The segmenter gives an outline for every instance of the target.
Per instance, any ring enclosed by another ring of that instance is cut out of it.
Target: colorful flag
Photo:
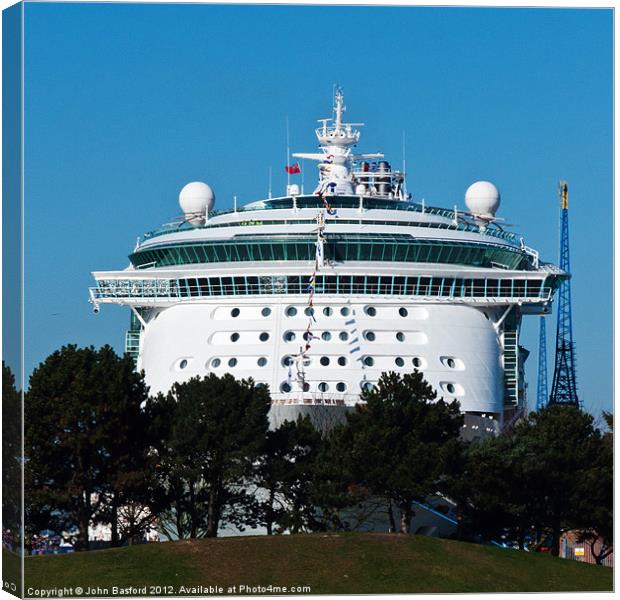
[[[298,162],[293,165],[288,166],[290,165],[285,166],[285,169],[288,174],[294,174],[301,173],[301,170]]]
[[[324,265],[324,256],[323,239],[319,234],[316,244],[316,263],[318,268],[322,268]]]

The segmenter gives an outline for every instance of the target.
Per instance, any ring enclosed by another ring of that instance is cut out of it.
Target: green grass
[[[35,556],[26,558],[26,595],[30,597],[36,589],[62,587],[102,588],[94,595],[113,595],[113,587],[135,586],[137,595],[179,593],[182,586],[221,586],[224,593],[245,593],[239,586],[265,586],[264,593],[275,592],[267,586],[309,586],[312,594],[357,593],[602,591],[612,591],[612,569],[541,555],[453,541],[417,536],[348,533],[344,534],[244,537],[153,544],[65,555]],[[210,591],[186,589],[188,595],[202,595]],[[156,586],[172,586],[165,590],[158,590]]]

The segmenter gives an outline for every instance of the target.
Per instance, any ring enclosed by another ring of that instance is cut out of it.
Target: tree
[[[285,421],[278,429],[267,432],[256,472],[256,482],[261,494],[267,494],[261,505],[262,522],[266,527],[268,536],[272,534],[276,525],[281,531],[290,530],[293,534],[303,530],[315,530],[318,525],[313,493],[318,454],[321,448],[322,439],[320,434],[313,426],[308,415],[304,418],[300,417],[295,421]]]
[[[462,537],[495,541],[504,538],[516,540],[520,549],[524,549],[533,524],[537,523],[541,509],[536,489],[538,484],[537,473],[533,468],[539,460],[528,448],[515,433],[511,431],[496,437],[473,442],[468,446],[463,466],[458,477],[453,478],[450,489],[450,495],[457,503],[460,516],[458,536]]]
[[[161,398],[150,406],[149,411],[161,414],[158,420],[161,425],[157,453],[160,477],[168,495],[170,510],[164,515],[163,524],[169,536],[171,523],[180,537],[216,537],[221,526],[229,523],[240,528],[257,523],[257,501],[254,495],[248,493],[247,488],[268,427],[267,415],[270,407],[270,397],[267,389],[249,380],[237,381],[229,373],[220,378],[211,373],[203,379],[195,378],[174,385],[165,400]],[[164,422],[167,416],[170,422],[167,431]]]
[[[592,536],[599,526],[603,530],[611,530],[611,452],[606,454],[600,432],[594,428],[592,416],[574,407],[555,405],[532,413],[508,432],[496,438],[474,443],[470,446],[465,467],[455,496],[472,530],[489,538],[505,534],[515,539],[522,550],[530,533],[549,531],[552,539],[552,554],[559,555],[559,541],[563,530],[580,529]]]
[[[409,533],[411,521],[414,515],[413,505],[415,501],[424,501],[428,495],[436,493],[444,483],[451,454],[459,447],[458,438],[463,421],[457,400],[447,404],[443,399],[437,400],[437,394],[423,378],[422,374],[416,370],[411,374],[402,375],[392,372],[383,374],[374,389],[362,392],[363,402],[356,411],[348,416],[348,424],[340,430],[340,447],[350,449],[348,455],[349,467],[355,482],[368,489],[371,494],[381,496],[400,510],[399,530],[403,533]]]
[[[613,415],[604,412],[603,417],[609,430],[595,443],[598,447],[594,461],[578,480],[577,509],[580,521],[579,528],[579,539],[589,545],[591,553],[598,565],[602,564],[604,559],[613,553]]]
[[[16,550],[19,546],[19,535],[22,520],[21,513],[21,425],[22,421],[21,408],[21,393],[16,389],[15,378],[11,369],[2,361],[2,415],[3,425],[2,448],[3,465],[2,480],[2,512],[3,536],[10,533],[11,544]]]
[[[26,508],[29,517],[39,528],[45,519],[48,527],[58,533],[69,532],[78,549],[89,549],[88,529],[92,523],[110,523],[114,545],[125,542],[119,527],[118,510],[122,504],[133,500],[144,501],[148,495],[142,492],[151,485],[145,415],[141,408],[148,396],[142,375],[135,373],[130,356],[119,358],[108,345],[98,350],[68,345],[53,353],[33,372],[25,402]],[[135,535],[135,530],[125,534]]]

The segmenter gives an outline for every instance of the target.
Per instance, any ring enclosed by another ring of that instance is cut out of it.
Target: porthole
[[[306,392],[310,390],[310,384],[308,382],[304,382],[302,388],[304,392]]]
[[[419,368],[422,366],[422,360],[418,357],[414,357],[412,360],[414,367]]]
[[[187,367],[188,361],[185,359],[184,359],[180,361],[179,366],[180,369],[184,369]]]
[[[446,384],[446,389],[448,393],[455,393],[456,389],[454,385],[455,384],[449,383]]]
[[[372,366],[374,365],[374,361],[373,357],[369,356],[365,356],[364,358],[363,356],[363,361],[364,365],[368,366]]]
[[[292,317],[296,316],[297,312],[297,308],[293,306],[289,306],[286,310],[286,314],[288,317]]]
[[[404,342],[405,340],[405,336],[403,332],[397,332],[396,335],[396,339],[400,342]]]
[[[235,332],[230,335],[231,342],[236,342],[239,340],[240,336],[240,334],[236,332]]]
[[[231,316],[234,317],[238,317],[240,313],[240,309],[238,308],[233,308],[231,311]]]
[[[450,368],[454,368],[456,367],[456,363],[454,359],[452,358],[447,358],[446,361],[446,365]]]
[[[338,392],[342,392],[346,391],[346,384],[343,382],[338,382],[336,386],[336,388]]]
[[[284,393],[287,393],[291,391],[291,386],[288,382],[284,381],[286,382],[282,382],[280,386],[280,391]]]
[[[325,382],[321,382],[318,384],[318,388],[320,392],[327,392],[329,389],[329,385]]]
[[[346,331],[342,331],[339,335],[339,339],[342,341],[347,341],[349,336],[347,332]]]
[[[399,315],[402,317],[406,317],[408,316],[408,312],[406,308],[402,307],[400,308],[399,309]]]
[[[293,363],[294,362],[292,356],[288,355],[287,355],[282,358],[282,366],[287,367],[291,366]]]
[[[374,386],[371,382],[365,381],[364,381],[360,383],[360,386],[363,392],[364,391],[369,392],[373,390]]]
[[[364,338],[368,341],[374,341],[376,338],[375,333],[372,331],[368,331],[364,332]]]
[[[312,335],[309,331],[305,331],[302,336],[305,341],[309,341],[312,337]]]
[[[342,356],[339,356],[337,360],[339,366],[346,366],[347,362],[347,361],[346,357]]]
[[[261,312],[262,316],[264,317],[268,317],[271,313],[271,309],[267,307],[264,307]]]
[[[266,357],[259,357],[257,361],[257,363],[259,367],[263,367],[266,366],[268,361]]]
[[[369,316],[374,316],[376,315],[376,311],[375,307],[371,306],[367,306],[366,308],[365,306],[364,312]]]
[[[211,361],[210,366],[211,364],[211,368],[217,368],[220,366],[221,362],[220,358],[213,358]]]
[[[259,340],[262,342],[266,342],[269,338],[269,333],[265,332],[261,332],[259,336]]]
[[[320,358],[320,364],[323,366],[327,366],[330,364],[330,360],[329,357],[325,356],[324,356]]]
[[[340,310],[341,315],[346,317],[347,316],[350,314],[350,310],[349,307],[342,307]]]
[[[322,340],[325,341],[330,341],[332,336],[330,332],[326,331],[324,331],[321,335]]]
[[[314,308],[312,307],[308,307],[304,310],[304,314],[307,316],[313,316],[314,314]]]
[[[323,310],[323,314],[326,316],[331,316],[333,313],[333,309],[330,307],[325,307]]]
[[[283,338],[285,342],[290,342],[294,340],[295,340],[296,334],[295,336],[295,332],[291,331],[287,331],[283,334]]]
[[[235,359],[234,357],[229,359],[228,364],[229,367],[234,367],[236,366],[238,362],[236,358]]]
[[[395,364],[399,367],[403,367],[404,365],[404,359],[401,357],[396,357],[395,360]]]

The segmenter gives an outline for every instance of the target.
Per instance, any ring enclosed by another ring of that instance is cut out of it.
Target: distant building
[[[592,564],[597,564],[592,552],[590,541],[579,541],[579,531],[570,531],[563,533],[560,539],[560,557],[575,560]],[[613,552],[603,559],[602,564],[608,567],[613,567]],[[598,538],[594,545],[594,550],[597,555],[600,551],[602,543],[602,538]]]

